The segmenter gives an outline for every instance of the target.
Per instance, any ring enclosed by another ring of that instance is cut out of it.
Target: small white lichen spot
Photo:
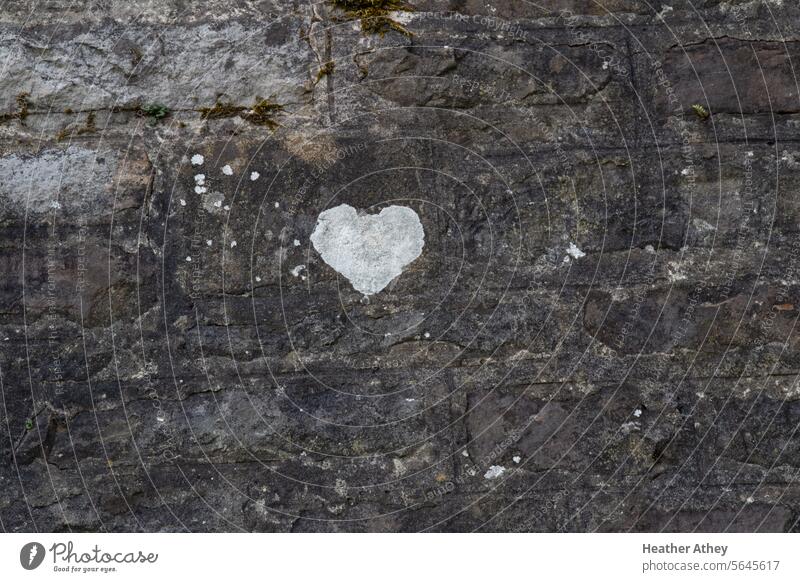
[[[684,280],[688,277],[681,272],[681,264],[674,262],[669,262],[667,266],[668,268],[667,277],[670,282],[675,282]]]
[[[274,206],[276,209],[279,208],[279,204],[280,203],[276,202],[275,201]]]
[[[423,334],[426,339],[429,338],[430,338],[430,333],[428,332],[426,332]]]
[[[620,431],[624,434],[628,434],[633,431],[637,431],[641,429],[636,422],[625,422],[620,427]]]
[[[256,276],[255,279],[256,282],[261,282],[262,279],[258,276]]]
[[[649,253],[655,253],[655,249],[652,245],[648,244],[649,245],[646,245],[644,250]]]
[[[490,480],[498,478],[504,474],[506,470],[503,466],[493,465],[488,469],[484,475],[484,479]]]
[[[182,206],[186,206],[186,202],[185,199],[180,199],[180,205]]]
[[[298,239],[294,239],[293,244],[295,247],[299,247],[301,243],[300,242]]]
[[[207,246],[212,246],[213,242],[211,239],[208,239],[206,242]]]
[[[233,240],[235,241],[232,241],[230,245],[232,249],[233,248],[237,246],[237,241]]]
[[[226,211],[229,211],[230,210],[230,206],[229,205],[225,205],[223,209]]]
[[[203,185],[205,182],[205,175],[203,174],[196,174],[194,177],[195,182],[199,185]]]
[[[575,244],[571,242],[567,250],[567,254],[571,256],[574,259],[579,259],[585,256],[585,253],[578,248]]]
[[[515,464],[519,464],[521,461],[521,457],[517,455],[518,456],[514,456],[512,459]]]
[[[634,417],[638,418],[641,417],[642,411],[641,409],[635,409],[633,413]]]
[[[468,450],[464,449],[461,454],[463,456],[468,458],[469,456]]]
[[[234,175],[233,174],[233,170],[231,166],[226,164],[226,165],[222,167],[222,173],[228,176]]]
[[[256,171],[252,171],[250,175],[250,180],[253,181],[257,181],[260,176],[259,172]]]
[[[191,256],[187,256],[186,259],[187,262],[191,262],[192,260]]]
[[[203,194],[207,192],[207,188],[203,186],[197,185],[194,190],[198,194]]]
[[[197,166],[202,165],[204,162],[204,158],[202,155],[198,154],[194,154],[191,159],[191,164]]]
[[[295,277],[298,277],[303,269],[305,269],[305,265],[299,265],[297,266],[291,270],[291,274]]]
[[[220,200],[216,200],[214,203],[214,205],[215,207],[220,208],[222,205],[222,201]]]

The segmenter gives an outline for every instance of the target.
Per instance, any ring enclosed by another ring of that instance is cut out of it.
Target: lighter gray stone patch
[[[310,241],[328,265],[347,278],[356,290],[368,296],[380,292],[394,279],[401,274],[404,268],[420,256],[424,243],[424,230],[416,212],[411,207],[389,206],[376,215],[365,214],[359,215],[353,207],[344,204],[322,212],[319,216]]]
[[[61,208],[64,212],[96,215],[108,210],[109,194],[113,187],[113,177],[117,168],[117,158],[114,152],[106,151],[101,152],[72,145],[64,150],[46,150],[36,155],[11,154],[0,157],[0,174],[3,178],[0,187],[0,208],[10,213],[22,214],[26,211],[34,213],[44,213]]]

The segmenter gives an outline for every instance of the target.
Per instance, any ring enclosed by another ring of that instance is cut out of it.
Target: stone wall
[[[798,340],[800,185],[800,9],[791,0],[690,0],[411,1],[415,9],[360,20],[328,3],[271,0],[35,1],[5,2],[0,23],[0,528],[10,531],[795,531],[800,517],[800,405]],[[309,241],[321,211],[344,203],[372,215],[391,203],[414,209],[426,231],[424,251],[388,288],[366,299],[324,262]]]

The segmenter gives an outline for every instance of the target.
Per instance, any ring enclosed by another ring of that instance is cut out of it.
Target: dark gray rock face
[[[329,3],[257,0],[74,3],[50,0],[6,3],[0,21],[0,525],[4,531],[789,531],[800,529],[800,339],[800,201],[800,11],[795,2],[766,0],[633,1],[552,0],[546,11],[527,1],[412,0],[416,11],[391,15],[409,33],[370,34]],[[388,287],[366,299],[320,258],[310,241],[319,213],[344,203],[371,215],[393,204],[413,209],[424,228],[424,249]]]

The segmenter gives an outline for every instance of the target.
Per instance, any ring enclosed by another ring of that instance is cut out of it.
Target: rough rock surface
[[[0,523],[4,531],[792,531],[800,530],[800,344],[795,327],[800,309],[800,138],[800,10],[795,2],[776,0],[573,0],[527,1],[410,0],[416,10],[391,15],[408,32],[367,33],[328,2],[257,0],[67,2],[67,0],[5,2],[0,21]],[[399,199],[418,214],[425,230],[424,252],[390,285],[367,301],[321,260],[309,240],[320,212],[343,203],[376,212]]]

